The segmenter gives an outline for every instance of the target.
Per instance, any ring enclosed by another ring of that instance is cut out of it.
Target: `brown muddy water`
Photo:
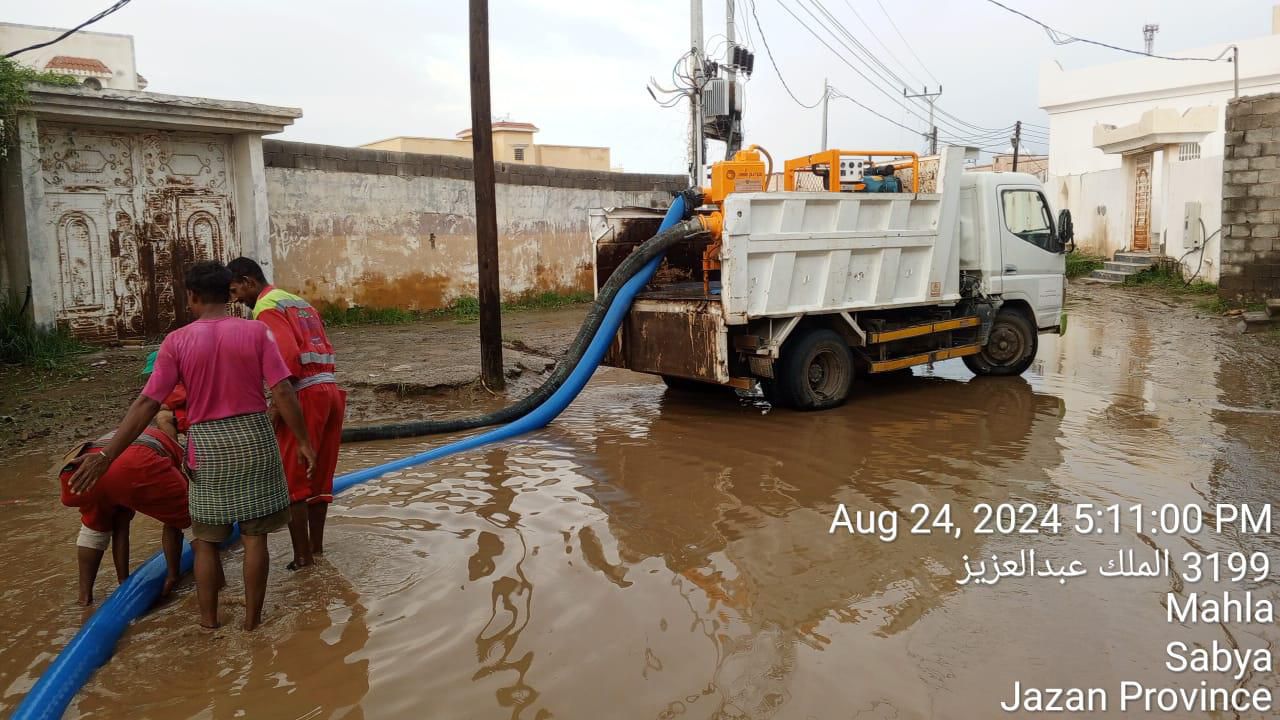
[[[211,636],[197,632],[191,587],[134,625],[107,666],[80,693],[68,716],[85,718],[995,718],[1014,684],[1113,688],[1124,679],[1158,687],[1279,687],[1274,673],[1176,675],[1165,668],[1167,642],[1272,648],[1280,638],[1275,624],[1168,623],[1165,615],[1170,578],[1007,578],[995,586],[960,585],[965,557],[1016,554],[1023,549],[1097,565],[1119,550],[1264,550],[1280,563],[1278,537],[1237,534],[976,536],[971,507],[980,502],[1132,504],[1275,502],[1280,484],[1278,369],[1214,322],[1151,299],[1113,294],[1073,301],[1068,335],[1041,338],[1040,358],[1024,378],[974,380],[957,360],[917,371],[917,377],[866,389],[843,409],[813,414],[761,410],[732,400],[674,394],[646,376],[602,370],[576,403],[553,426],[525,438],[395,474],[341,497],[332,512],[327,556],[311,573],[284,573],[286,535],[275,535],[266,625],[254,635],[239,632],[239,566],[232,554],[225,630]],[[0,714],[10,711],[82,620],[73,605],[75,513],[58,506],[47,456],[9,459],[0,488]],[[900,534],[894,542],[827,533],[837,504],[863,511],[951,503],[962,538]],[[444,442],[438,439],[345,449],[342,468],[361,468]],[[155,524],[140,519],[135,530],[135,558],[155,543]],[[1245,586],[1259,597],[1280,598],[1276,581]],[[1160,717],[1214,717],[1199,712],[1172,712]]]

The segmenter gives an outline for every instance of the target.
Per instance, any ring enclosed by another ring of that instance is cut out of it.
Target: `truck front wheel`
[[[854,358],[849,346],[841,336],[828,329],[814,329],[786,344],[779,360],[776,380],[771,384],[777,401],[787,406],[802,410],[820,410],[838,406],[847,399],[854,375]]]
[[[964,364],[974,373],[981,376],[1019,376],[1032,364],[1038,348],[1038,334],[1025,314],[1011,308],[999,310],[995,318],[986,344],[978,353],[963,357]]]

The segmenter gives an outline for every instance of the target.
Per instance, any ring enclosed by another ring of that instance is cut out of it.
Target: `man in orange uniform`
[[[178,579],[183,530],[192,524],[188,508],[188,483],[183,471],[184,450],[177,442],[177,431],[172,413],[162,410],[150,426],[129,445],[101,479],[87,492],[77,494],[72,491],[70,479],[75,466],[64,467],[60,475],[62,505],[80,509],[82,525],[77,541],[79,576],[79,604],[86,607],[93,602],[93,588],[108,542],[111,546],[118,581],[123,583],[129,574],[129,524],[137,511],[160,521],[164,526],[162,545],[167,570],[161,597],[168,597]],[[83,443],[66,455],[66,463],[87,454],[102,452],[113,437],[112,433],[95,441]]]
[[[296,438],[277,417],[275,427],[289,487],[291,504],[289,528],[295,557],[288,567],[292,570],[311,565],[314,555],[323,554],[323,536],[328,504],[333,501],[333,485],[346,403],[346,393],[338,387],[334,373],[334,351],[327,337],[319,313],[302,298],[271,286],[258,262],[245,257],[240,257],[227,264],[233,275],[231,291],[234,298],[252,309],[253,317],[268,326],[291,373],[308,432],[317,454],[317,462],[309,478],[306,466],[297,461]]]

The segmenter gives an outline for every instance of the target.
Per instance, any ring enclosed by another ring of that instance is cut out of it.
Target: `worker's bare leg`
[[[323,548],[324,530],[329,503],[323,501],[307,505],[307,512],[309,524],[310,550],[313,555],[323,555]]]
[[[166,576],[161,592],[161,598],[168,598],[179,579],[180,563],[183,542],[182,531],[178,528],[170,526],[165,526],[162,533],[161,544],[166,563]]]
[[[289,508],[289,521],[288,526],[293,549],[293,560],[289,567],[291,569],[299,569],[313,564],[312,549],[312,542],[309,536],[308,507],[305,502],[293,502]]]
[[[219,627],[218,614],[218,595],[223,584],[220,558],[217,543],[194,539],[193,546],[195,557],[195,574],[200,626],[210,629]]]
[[[265,600],[266,586],[269,573],[269,554],[266,535],[243,535],[244,555],[243,577],[244,575],[246,615],[243,628],[247,631],[253,631],[261,622],[263,605]]]
[[[112,547],[113,561],[115,568],[118,582],[122,583],[129,577],[129,557],[130,553],[129,540],[129,525],[131,516],[124,512],[118,512],[113,521]]]
[[[93,603],[93,588],[101,562],[106,551],[82,546],[77,546],[77,561],[79,573],[79,582],[78,605],[87,606]]]

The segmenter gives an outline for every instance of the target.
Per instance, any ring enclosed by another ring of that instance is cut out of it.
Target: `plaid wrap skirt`
[[[188,435],[194,461],[189,492],[189,508],[192,519],[205,524],[224,524],[254,519],[275,513],[289,505],[289,494],[277,441],[267,413],[254,413],[194,424],[190,427]]]

